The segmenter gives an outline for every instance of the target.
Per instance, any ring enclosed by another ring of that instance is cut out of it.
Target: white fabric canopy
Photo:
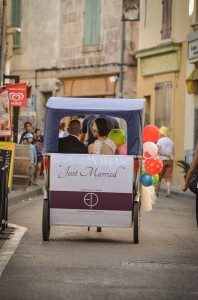
[[[123,99],[95,98],[77,98],[55,97],[51,97],[47,103],[45,131],[45,138],[44,147],[46,152],[55,153],[58,151],[58,136],[59,126],[60,120],[64,117],[68,116],[81,115],[108,115],[114,117],[122,118],[126,121],[127,125],[127,144],[128,154],[135,155],[141,155],[142,151],[142,140],[144,116],[145,99]]]

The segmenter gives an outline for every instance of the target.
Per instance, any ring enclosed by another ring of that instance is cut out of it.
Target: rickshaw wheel
[[[139,202],[134,202],[133,215],[133,236],[134,244],[138,244],[139,243],[139,239],[140,225],[140,217],[139,206]]]
[[[49,207],[49,203],[47,199],[44,199],[43,206],[43,210],[42,227],[42,232],[43,240],[45,241],[49,241],[50,231],[50,224]]]

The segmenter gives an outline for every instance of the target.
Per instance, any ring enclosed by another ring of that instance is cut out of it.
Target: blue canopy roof
[[[122,118],[126,121],[127,125],[127,144],[128,154],[135,155],[142,155],[143,133],[145,99],[123,99],[95,98],[77,98],[55,97],[50,97],[46,105],[46,118],[45,122],[44,145],[45,152],[54,153],[58,152],[58,137],[60,120],[64,117],[78,115],[108,115],[114,117]]]

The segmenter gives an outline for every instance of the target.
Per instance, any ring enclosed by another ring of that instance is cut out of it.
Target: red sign
[[[6,90],[8,90],[9,99],[10,99],[11,106],[26,106],[27,104],[27,84],[25,83],[18,83],[20,84],[8,85],[6,86]]]
[[[8,91],[4,89],[3,91],[1,88],[0,93],[0,137],[4,137],[11,136],[12,134],[11,113],[10,110],[10,103],[8,95]]]

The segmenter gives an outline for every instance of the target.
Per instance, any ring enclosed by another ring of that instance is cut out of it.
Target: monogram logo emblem
[[[97,205],[98,201],[98,196],[94,193],[87,193],[84,197],[84,203],[92,209],[93,207]]]

